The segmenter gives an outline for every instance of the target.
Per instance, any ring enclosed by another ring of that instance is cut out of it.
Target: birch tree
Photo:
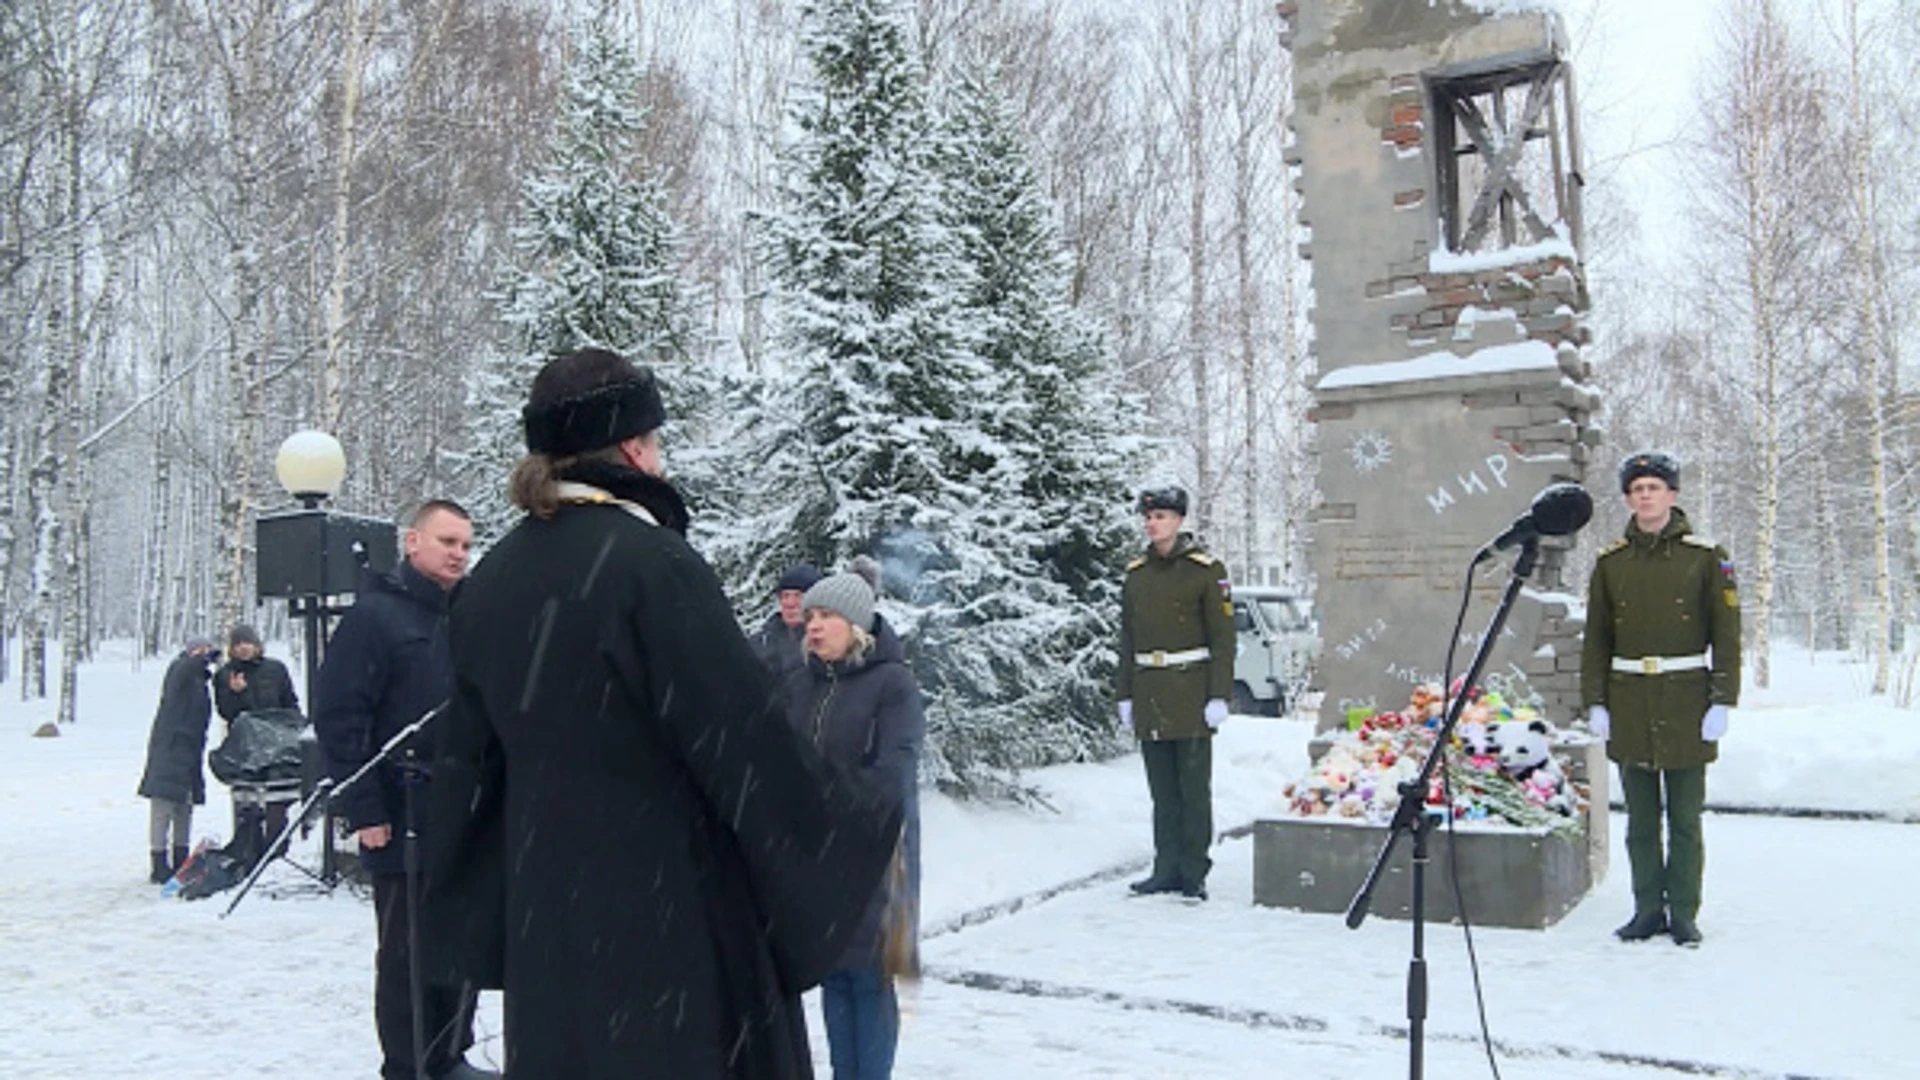
[[[362,91],[373,38],[379,33],[384,0],[339,0],[343,25],[342,52],[337,89],[338,106],[333,125],[331,256],[324,312],[325,338],[317,396],[319,404],[317,419],[321,431],[338,431],[344,411],[348,325],[348,292],[354,266],[353,242],[354,180],[359,148]]]
[[[1821,83],[1773,0],[1733,0],[1723,18],[1709,87],[1702,96],[1705,134],[1702,148],[1709,217],[1719,231],[1708,242],[1725,237],[1740,273],[1735,294],[1745,321],[1752,431],[1757,460],[1756,521],[1746,620],[1753,683],[1763,688],[1770,684],[1770,650],[1780,526],[1784,443],[1794,421],[1794,385],[1806,359],[1793,319],[1816,243],[1817,206],[1812,182],[1825,119]]]
[[[1848,123],[1845,137],[1851,291],[1852,347],[1861,364],[1861,404],[1865,414],[1867,452],[1873,624],[1870,641],[1873,663],[1872,692],[1886,693],[1891,677],[1890,630],[1894,619],[1888,465],[1888,404],[1885,395],[1890,365],[1890,337],[1882,321],[1884,256],[1879,238],[1884,222],[1877,193],[1876,132],[1873,120],[1874,90],[1868,86],[1868,45],[1863,37],[1861,0],[1843,0],[1842,13]]]

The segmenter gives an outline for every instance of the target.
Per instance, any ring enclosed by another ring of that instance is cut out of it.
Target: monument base
[[[1540,929],[1553,924],[1575,906],[1593,884],[1585,834],[1527,830],[1461,823],[1452,834],[1443,823],[1431,834],[1424,917],[1431,922],[1457,922],[1455,866],[1469,919],[1475,925]],[[1385,838],[1386,828],[1334,819],[1288,818],[1256,821],[1254,828],[1254,901],[1259,905],[1317,912],[1344,912],[1365,879]],[[1404,920],[1411,916],[1412,844],[1408,837],[1401,842],[1372,900],[1371,914]]]
[[[1426,881],[1425,918],[1434,922],[1458,921],[1452,864],[1457,862],[1468,915],[1474,925],[1543,929],[1562,918],[1608,872],[1610,771],[1602,743],[1578,735],[1563,738],[1552,750],[1569,778],[1586,786],[1589,798],[1580,829],[1561,832],[1460,822],[1450,837],[1445,821],[1440,823],[1429,840],[1430,860]],[[1292,817],[1257,821],[1254,827],[1254,900],[1259,905],[1317,912],[1344,912],[1371,868],[1387,829],[1340,817]],[[1373,898],[1371,913],[1391,918],[1410,919],[1411,838],[1403,838]],[[1458,841],[1457,860],[1449,846]]]

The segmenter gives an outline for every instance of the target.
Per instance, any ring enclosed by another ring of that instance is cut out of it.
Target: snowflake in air
[[[1390,463],[1393,455],[1393,445],[1390,439],[1379,431],[1368,431],[1352,435],[1350,454],[1354,467],[1363,474],[1369,474]]]

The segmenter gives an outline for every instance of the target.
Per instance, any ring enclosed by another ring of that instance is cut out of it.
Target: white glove
[[[1610,713],[1605,705],[1597,704],[1590,707],[1589,718],[1589,729],[1595,737],[1604,740],[1608,739],[1610,735]]]
[[[1132,716],[1132,701],[1128,699],[1118,701],[1119,727],[1121,734],[1131,736],[1134,732]]]
[[[1229,715],[1228,704],[1224,699],[1211,699],[1206,704],[1203,714],[1204,720],[1209,728],[1217,730]]]
[[[1716,742],[1727,732],[1730,719],[1728,707],[1721,704],[1714,704],[1709,706],[1702,720],[1701,733],[1703,741]]]

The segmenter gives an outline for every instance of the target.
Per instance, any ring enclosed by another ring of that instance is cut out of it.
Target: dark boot
[[[1674,916],[1671,921],[1669,931],[1673,941],[1678,945],[1689,947],[1697,947],[1704,939],[1695,921],[1689,918]]]
[[[1204,901],[1209,897],[1204,882],[1190,882],[1181,884],[1180,891],[1183,898],[1196,901]]]
[[[170,866],[167,859],[167,853],[163,851],[150,851],[151,861],[151,871],[149,880],[150,884],[164,884],[171,878],[175,868]]]
[[[1152,876],[1132,883],[1129,888],[1132,895],[1139,896],[1180,891],[1182,887],[1180,882],[1174,879]]]
[[[1667,930],[1668,926],[1665,911],[1637,913],[1631,920],[1614,931],[1615,937],[1624,942],[1630,942],[1647,940]]]
[[[172,847],[172,870],[175,874],[186,862],[189,856],[189,847],[182,845]]]

